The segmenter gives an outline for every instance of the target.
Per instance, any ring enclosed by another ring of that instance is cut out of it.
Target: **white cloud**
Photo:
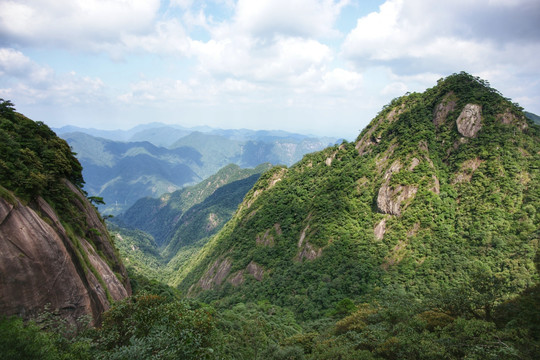
[[[279,38],[267,44],[249,37],[236,36],[219,40],[212,40],[206,43],[198,42],[193,42],[193,52],[198,56],[200,71],[219,77],[233,77],[243,79],[249,78],[253,81],[273,83],[296,80],[316,68],[321,68],[332,59],[332,53],[329,47],[311,39],[291,38]]]
[[[338,68],[324,74],[322,78],[323,80],[323,84],[321,90],[325,92],[342,91],[352,91],[356,90],[361,87],[362,81],[362,75],[356,72],[346,70]]]
[[[492,85],[507,96],[519,99],[526,108],[532,109],[539,108],[528,94],[538,94],[540,86],[534,79],[540,78],[540,69],[537,64],[540,52],[540,3],[536,0],[479,0],[475,1],[459,0],[437,3],[427,0],[387,0],[378,10],[358,19],[356,26],[347,36],[342,45],[342,54],[357,70],[368,71],[376,67],[385,68],[387,85],[378,90],[381,96],[400,96],[400,90],[421,91],[434,85],[437,79],[456,72],[467,71],[490,81]]]
[[[34,83],[39,83],[45,80],[51,76],[52,70],[48,68],[39,66],[33,62],[21,52],[7,48],[0,48],[0,75],[7,77],[27,78]]]
[[[480,71],[494,63],[511,65],[535,48],[534,53],[540,42],[540,28],[537,23],[540,19],[540,3],[535,0],[498,1],[482,0],[477,1],[459,0],[435,4],[427,0],[388,0],[375,12],[359,19],[355,28],[347,36],[343,44],[343,54],[360,67],[376,64],[386,64],[397,73],[405,74],[409,73],[432,72],[446,73],[459,70]],[[534,70],[537,66],[528,61],[529,70]]]
[[[189,100],[193,98],[193,92],[189,85],[186,84],[180,80],[166,79],[155,79],[151,80],[144,80],[131,84],[130,91],[119,96],[118,99],[123,102],[131,104],[154,104],[177,101],[178,102]]]
[[[191,7],[193,3],[193,0],[170,0],[170,5],[173,6],[177,6],[183,9],[187,9]]]
[[[400,96],[407,92],[408,88],[406,84],[402,82],[394,82],[389,84],[382,89],[381,94],[385,95],[394,96]]]
[[[66,47],[76,49],[84,49],[100,43],[115,43],[123,36],[131,34],[141,34],[150,31],[160,5],[160,0],[43,0],[39,1],[25,0],[9,0],[0,2],[0,34],[6,43],[18,43],[41,46],[50,45]]]
[[[0,48],[0,74],[2,78],[0,85],[0,97],[9,98],[18,103],[20,99],[25,104],[31,103],[48,102],[61,105],[87,103],[100,101],[103,97],[104,82],[100,79],[81,76],[73,72],[62,74],[57,74],[51,69],[36,63],[19,51],[8,48]]]
[[[258,37],[272,37],[277,35],[311,37],[327,37],[337,34],[333,29],[334,23],[341,10],[350,1],[346,0],[337,1],[331,0],[239,0],[237,4],[235,20],[239,28],[248,33]]]
[[[131,34],[122,36],[121,41],[122,46],[118,45],[107,46],[108,50],[111,54],[119,50],[114,47],[120,47],[119,56],[125,51],[140,51],[153,54],[165,54],[188,55],[190,47],[191,40],[187,35],[181,23],[175,19],[157,22],[154,27],[154,31],[150,34],[138,35]]]

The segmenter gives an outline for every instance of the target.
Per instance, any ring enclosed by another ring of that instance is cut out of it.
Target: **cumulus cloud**
[[[142,35],[134,34],[123,35],[120,40],[121,44],[115,44],[111,46],[107,46],[107,51],[112,54],[117,53],[119,58],[124,52],[135,51],[146,53],[157,54],[184,55],[189,55],[191,40],[185,31],[181,23],[176,19],[159,21],[154,25],[154,29],[151,33]]]
[[[314,69],[322,66],[331,59],[332,55],[331,51],[328,47],[314,40],[297,38],[280,38],[268,44],[262,44],[255,39],[248,37],[240,37],[236,36],[219,40],[212,40],[206,43],[197,43],[193,45],[194,51],[198,56],[200,63],[200,70],[218,76],[233,76],[237,78],[248,78],[254,81],[267,82],[272,83],[293,80],[304,75]]]
[[[179,18],[159,16],[160,0],[44,0],[40,1],[24,0],[8,0],[0,3],[0,46],[32,46],[55,49],[66,49],[85,52],[107,53],[114,59],[121,59],[128,53],[144,53],[189,56],[190,40]],[[176,1],[177,6],[190,6],[190,1]]]
[[[55,45],[80,49],[100,43],[116,43],[118,39],[127,34],[138,34],[146,32],[151,28],[160,4],[160,0],[44,0],[40,1],[24,0],[9,0],[0,2],[0,32],[4,46],[14,42],[29,45]]]
[[[336,91],[351,87],[357,80],[355,76],[347,81],[341,81],[336,77],[345,73],[333,72],[332,62],[335,58],[335,50],[322,42],[320,38],[328,38],[338,33],[334,29],[335,22],[341,11],[350,2],[346,0],[265,0],[255,1],[239,0],[234,7],[234,14],[229,20],[215,24],[204,22],[210,34],[210,41],[192,41],[191,46],[191,54],[197,58],[199,72],[216,79],[235,79],[273,90],[290,91],[298,94],[313,91]]]
[[[0,97],[22,100],[25,104],[31,103],[48,102],[56,104],[66,104],[89,103],[102,100],[103,96],[104,82],[100,79],[81,76],[74,72],[70,72],[63,74],[57,74],[51,69],[36,63],[19,51],[9,48],[0,48],[0,74],[2,78],[0,85]]]
[[[356,26],[347,36],[343,44],[344,55],[358,66],[363,67],[375,64],[387,64],[397,73],[405,74],[431,71],[444,73],[466,69],[470,71],[480,71],[492,62],[514,64],[516,56],[526,56],[531,47],[537,49],[540,42],[540,3],[535,0],[496,1],[488,0],[471,1],[461,0],[438,3],[436,7],[429,0],[387,0],[379,10],[359,19]]]
[[[339,91],[343,90],[348,91],[353,91],[357,89],[361,86],[362,82],[362,75],[356,72],[337,68],[324,74],[322,78],[323,79],[323,83],[321,87],[321,91]]]
[[[38,84],[44,82],[51,77],[53,71],[49,68],[40,66],[33,62],[21,52],[7,48],[0,48],[0,75],[4,77],[25,78],[35,84]]]
[[[346,0],[337,1],[331,0],[260,0],[256,1],[248,0],[239,0],[237,5],[235,20],[240,28],[249,33],[255,36],[264,37],[270,37],[278,35],[308,37],[326,37],[337,34],[333,28],[334,23],[342,8],[350,2]]]

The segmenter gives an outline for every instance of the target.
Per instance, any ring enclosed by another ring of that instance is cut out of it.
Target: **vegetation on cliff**
[[[41,196],[54,205],[56,210],[65,215],[65,219],[69,220],[71,215],[75,215],[69,205],[69,192],[65,191],[64,178],[80,188],[83,184],[82,167],[74,156],[68,144],[57,136],[50,128],[41,122],[35,122],[16,112],[13,104],[8,100],[0,99],[0,184],[5,188],[15,193],[16,196],[28,202]]]
[[[80,188],[84,182],[81,173],[82,168],[66,142],[58,137],[43,123],[35,122],[16,112],[11,101],[0,100],[0,271],[4,276],[0,277],[0,312],[8,314],[17,314],[26,318],[33,317],[48,304],[59,310],[62,317],[74,319],[83,314],[89,315],[98,324],[102,312],[108,308],[112,302],[127,297],[131,293],[126,270],[120,260],[102,219]]]

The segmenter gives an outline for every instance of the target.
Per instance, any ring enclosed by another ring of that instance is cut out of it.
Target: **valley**
[[[154,125],[125,132],[104,132],[69,128],[59,131],[62,141],[47,126],[15,112],[11,103],[3,102],[0,115],[0,175],[1,227],[14,209],[30,208],[43,221],[42,230],[50,227],[75,249],[72,258],[84,264],[77,273],[97,291],[102,287],[112,288],[104,274],[113,274],[115,286],[125,288],[121,297],[107,289],[101,312],[89,311],[98,327],[70,332],[78,321],[71,315],[70,327],[54,316],[50,327],[37,315],[45,300],[28,311],[4,291],[1,304],[5,315],[23,315],[34,320],[26,325],[16,317],[1,317],[0,336],[10,341],[0,345],[0,354],[40,354],[41,358],[112,359],[536,359],[540,353],[540,220],[540,129],[535,116],[500,94],[484,80],[463,72],[446,77],[422,93],[410,93],[394,99],[380,111],[354,141],[314,138],[283,132],[172,128]],[[23,245],[11,246],[13,230],[0,230],[2,244],[15,250],[8,256],[2,251],[2,263],[23,264],[16,271],[23,273],[29,263]],[[94,195],[105,199],[100,213],[116,215],[105,221],[89,202]],[[29,281],[15,273],[11,282],[3,275],[2,282],[23,288]],[[62,312],[71,311],[69,303],[53,303]],[[42,200],[60,215],[53,217]],[[91,216],[78,216],[81,207]]]

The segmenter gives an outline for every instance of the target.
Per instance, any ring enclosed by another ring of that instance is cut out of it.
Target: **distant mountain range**
[[[531,120],[535,123],[539,125],[540,125],[540,116],[536,115],[536,114],[525,111],[524,110],[524,115],[529,119]]]
[[[270,142],[276,140],[293,140],[316,139],[331,143],[337,140],[332,137],[320,137],[309,135],[288,132],[280,130],[261,130],[239,129],[219,129],[206,126],[188,127],[155,122],[151,123],[138,125],[130,129],[124,130],[107,130],[79,127],[70,125],[52,129],[61,137],[65,134],[69,133],[80,132],[97,137],[115,141],[131,142],[142,141],[147,141],[157,146],[169,147],[174,144],[177,140],[194,132],[199,132],[211,135],[221,136],[231,140],[244,141],[257,141]]]
[[[103,197],[106,204],[99,207],[103,213],[117,215],[133,205],[138,199],[148,196],[157,197],[164,193],[175,191],[187,185],[194,184],[214,174],[220,169],[229,164],[236,164],[242,167],[254,167],[263,163],[291,165],[299,160],[307,153],[318,151],[339,141],[334,138],[317,138],[281,131],[258,131],[242,129],[232,130],[213,129],[205,127],[187,129],[182,127],[155,123],[138,126],[129,130],[107,130],[87,129],[70,126],[55,129],[56,133],[67,141],[83,166],[83,174],[86,182],[85,189],[91,196]]]

